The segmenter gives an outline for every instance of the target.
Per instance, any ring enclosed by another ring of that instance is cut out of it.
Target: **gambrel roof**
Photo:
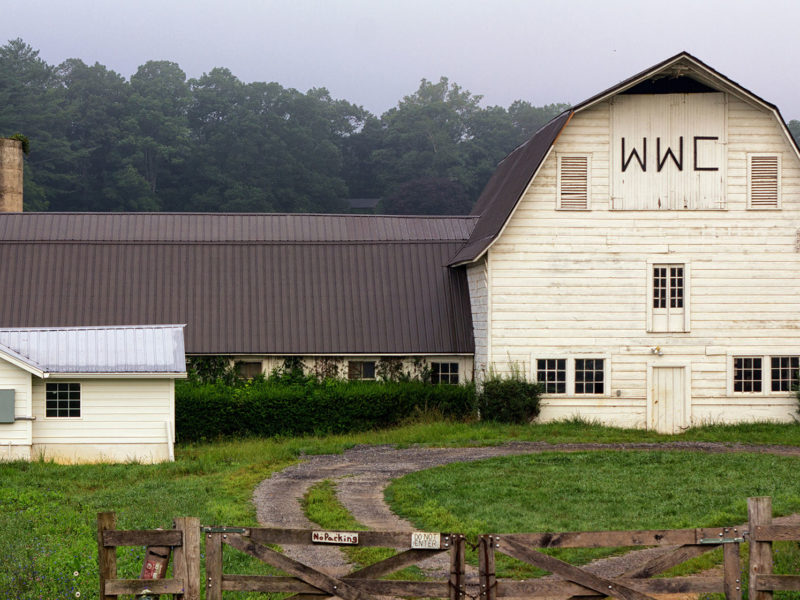
[[[469,239],[450,262],[451,266],[468,264],[481,258],[502,231],[531,182],[549,154],[560,133],[568,124],[574,114],[623,92],[636,91],[637,86],[649,86],[657,88],[660,80],[683,78],[694,82],[700,86],[737,95],[746,101],[772,112],[783,127],[783,132],[800,158],[800,152],[777,107],[759,97],[715,70],[687,52],[681,52],[581,102],[556,117],[540,129],[526,142],[518,147],[501,162],[477,202],[471,214],[479,218]]]

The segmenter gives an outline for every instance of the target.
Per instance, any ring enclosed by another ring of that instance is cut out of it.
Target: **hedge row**
[[[285,384],[262,380],[235,388],[221,383],[208,384],[186,381],[176,383],[176,430],[178,442],[190,442],[226,437],[291,435],[315,433],[339,433],[391,426],[413,415],[416,410],[434,409],[451,418],[463,418],[475,414],[476,399],[473,385],[433,385],[420,382],[367,382],[325,381],[318,383]]]

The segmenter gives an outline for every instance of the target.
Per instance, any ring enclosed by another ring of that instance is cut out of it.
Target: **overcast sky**
[[[285,0],[0,0],[0,43],[19,37],[40,51],[40,56],[52,65],[75,56],[92,65],[96,60],[128,78],[140,64],[152,59],[176,61],[190,77],[197,77],[217,66],[227,67],[243,81],[272,81],[304,91],[312,87],[327,87],[334,97],[346,99],[379,114],[416,89],[422,77],[435,81],[442,75],[484,98],[484,104],[507,106],[518,98],[538,105],[555,102],[576,103],[684,49],[763,98],[778,105],[786,120],[800,119],[800,69],[798,65],[800,1],[796,0],[637,0],[491,0]]]

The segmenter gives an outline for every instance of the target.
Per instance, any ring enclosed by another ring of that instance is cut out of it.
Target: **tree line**
[[[346,100],[334,99],[324,87],[302,92],[273,83],[240,81],[229,69],[216,68],[198,78],[189,80],[176,62],[148,61],[128,79],[99,63],[89,66],[77,57],[52,66],[39,57],[39,52],[19,38],[0,47],[0,137],[22,132],[31,142],[25,166],[25,209],[59,211],[167,211],[348,212],[351,198],[381,199],[376,211],[398,214],[467,214],[500,160],[567,105],[555,104],[539,107],[520,100],[507,107],[480,105],[481,98],[443,77],[438,82],[422,80],[418,89],[398,102],[397,106],[378,116]]]
[[[30,45],[17,38],[0,47],[0,137],[22,132],[31,142],[25,166],[24,209],[57,211],[348,212],[352,199],[381,199],[374,211],[392,214],[467,214],[501,159],[569,105],[560,103],[538,107],[519,99],[507,107],[481,105],[481,98],[443,77],[435,82],[423,79],[418,89],[379,117],[346,100],[334,99],[325,88],[313,88],[304,93],[275,83],[244,83],[226,68],[216,68],[198,78],[189,80],[176,62],[148,61],[128,79],[98,63],[90,66],[75,57],[57,65],[48,65]],[[800,138],[800,121],[788,123],[795,140]]]

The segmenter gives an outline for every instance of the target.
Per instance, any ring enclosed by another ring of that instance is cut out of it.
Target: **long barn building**
[[[674,432],[698,423],[791,418],[798,406],[791,389],[800,368],[800,155],[776,107],[684,52],[583,102],[555,118],[501,162],[469,217],[399,217],[356,215],[106,214],[52,214],[8,213],[0,216],[0,285],[6,292],[0,304],[0,327],[50,327],[186,323],[186,353],[192,355],[226,355],[242,361],[247,372],[267,371],[294,356],[317,373],[369,379],[401,370],[431,373],[435,382],[450,383],[518,369],[545,385],[543,420],[580,416],[608,423]]]

